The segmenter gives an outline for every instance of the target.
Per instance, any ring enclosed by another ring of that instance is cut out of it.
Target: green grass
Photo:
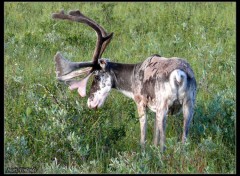
[[[4,2],[4,138],[4,165],[5,169],[17,167],[33,167],[37,169],[37,173],[236,173],[236,130],[236,39],[236,3],[221,2],[217,3],[197,2],[134,2],[105,3],[61,2],[32,2],[28,3],[12,2]],[[65,57],[73,61],[86,61],[91,59],[96,39],[94,31],[82,24],[63,21],[58,21],[51,19],[51,13],[56,12],[62,9],[67,10],[78,9],[101,24],[109,32],[114,32],[113,39],[103,55],[116,62],[131,63],[137,63],[143,61],[149,56],[156,53],[166,57],[171,57],[175,56],[187,59],[195,72],[198,88],[195,113],[187,143],[183,146],[180,141],[182,130],[182,116],[168,116],[166,136],[167,150],[162,154],[158,148],[152,146],[152,137],[154,113],[149,111],[146,152],[141,152],[139,144],[140,136],[140,130],[135,103],[114,90],[110,94],[103,108],[96,111],[87,108],[87,98],[80,98],[76,91],[70,92],[66,86],[58,83],[55,77],[55,70],[53,58],[57,51],[61,51]]]

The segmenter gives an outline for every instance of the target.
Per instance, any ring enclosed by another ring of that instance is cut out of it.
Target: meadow
[[[105,2],[4,2],[4,169],[6,174],[12,168],[24,167],[29,168],[34,168],[36,173],[236,173],[236,3],[228,2]],[[148,112],[147,148],[142,152],[139,144],[140,136],[140,127],[135,102],[113,89],[103,107],[95,111],[87,108],[87,98],[81,98],[76,91],[70,91],[67,86],[56,81],[55,67],[53,58],[58,50],[67,58],[72,61],[86,61],[91,60],[96,40],[95,32],[83,24],[51,19],[51,14],[62,9],[66,11],[78,9],[84,14],[95,20],[109,32],[114,32],[113,38],[103,56],[115,62],[130,63],[138,63],[143,61],[152,54],[159,54],[165,57],[175,57],[185,58],[193,68],[198,85],[195,111],[187,142],[183,145],[180,141],[183,121],[182,115],[168,116],[167,120],[166,139],[167,150],[162,154],[159,148],[152,145],[154,112]]]

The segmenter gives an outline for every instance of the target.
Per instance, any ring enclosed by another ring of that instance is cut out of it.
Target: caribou
[[[175,114],[182,111],[183,113],[183,127],[182,142],[185,142],[189,131],[190,123],[193,118],[196,94],[196,87],[197,87],[194,73],[189,64],[185,59],[174,57],[170,58],[166,58],[156,54],[149,57],[143,62],[134,64],[130,64],[111,62],[109,59],[101,58],[102,54],[113,37],[113,33],[107,33],[104,28],[93,20],[84,15],[78,10],[73,10],[66,14],[63,10],[58,13],[53,13],[51,18],[56,19],[73,21],[82,23],[92,28],[97,33],[97,39],[95,49],[92,57],[92,61],[84,62],[72,62],[68,60],[59,52],[54,56],[56,71],[56,76],[58,80],[67,84],[70,90],[74,90],[77,89],[80,96],[82,97],[86,96],[86,92],[87,82],[92,75],[93,79],[87,103],[88,107],[92,109],[96,109],[102,107],[109,94],[111,89],[116,89],[128,97],[135,101],[138,110],[141,134],[140,141],[142,148],[145,148],[146,139],[147,117],[147,108],[156,113],[154,125],[154,135],[153,142],[156,146],[160,144],[160,150],[163,151],[166,149],[165,143],[166,119],[168,114]],[[71,79],[84,75],[81,80]]]

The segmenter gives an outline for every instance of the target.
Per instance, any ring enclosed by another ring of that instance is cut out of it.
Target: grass
[[[4,2],[4,9],[4,155],[4,165],[5,173],[9,168],[22,167],[36,168],[37,173],[236,173],[236,70],[236,3],[222,2],[122,2],[115,3],[89,2]],[[83,24],[52,20],[51,13],[61,10],[79,9],[85,14],[100,23],[109,32],[114,32],[113,39],[103,55],[116,62],[131,63],[137,63],[156,53],[166,57],[176,56],[187,59],[194,71],[198,85],[198,89],[195,113],[187,143],[183,145],[180,141],[180,135],[182,131],[182,116],[169,116],[167,120],[167,149],[165,153],[160,153],[158,148],[152,146],[152,138],[154,114],[149,110],[146,152],[141,152],[139,144],[140,130],[135,103],[114,90],[110,94],[103,108],[96,111],[89,110],[86,105],[87,98],[80,98],[76,91],[70,92],[67,87],[56,81],[53,57],[57,51],[61,51],[65,57],[73,61],[86,61],[91,59],[95,43],[96,37],[93,31]]]

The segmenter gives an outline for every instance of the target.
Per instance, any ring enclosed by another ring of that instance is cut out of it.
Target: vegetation
[[[230,2],[118,2],[85,2],[4,2],[4,155],[4,164],[5,172],[10,168],[21,167],[36,168],[36,173],[236,173],[236,130],[236,26],[236,3]],[[198,86],[195,114],[191,126],[188,140],[185,145],[181,144],[180,139],[182,131],[182,115],[168,117],[167,122],[166,141],[167,151],[161,154],[159,148],[152,146],[154,112],[149,112],[146,150],[142,152],[139,145],[140,131],[136,107],[133,101],[114,90],[110,94],[103,108],[96,111],[88,109],[86,103],[88,98],[80,98],[76,90],[72,92],[64,85],[58,83],[55,76],[54,56],[58,50],[68,59],[74,61],[86,61],[91,59],[96,39],[94,31],[82,24],[55,20],[51,19],[51,13],[56,12],[62,9],[66,11],[78,9],[101,24],[109,32],[114,32],[114,38],[103,55],[116,62],[131,63],[137,63],[142,61],[152,54],[159,54],[166,57],[176,56],[182,58],[186,58],[194,70]]]

